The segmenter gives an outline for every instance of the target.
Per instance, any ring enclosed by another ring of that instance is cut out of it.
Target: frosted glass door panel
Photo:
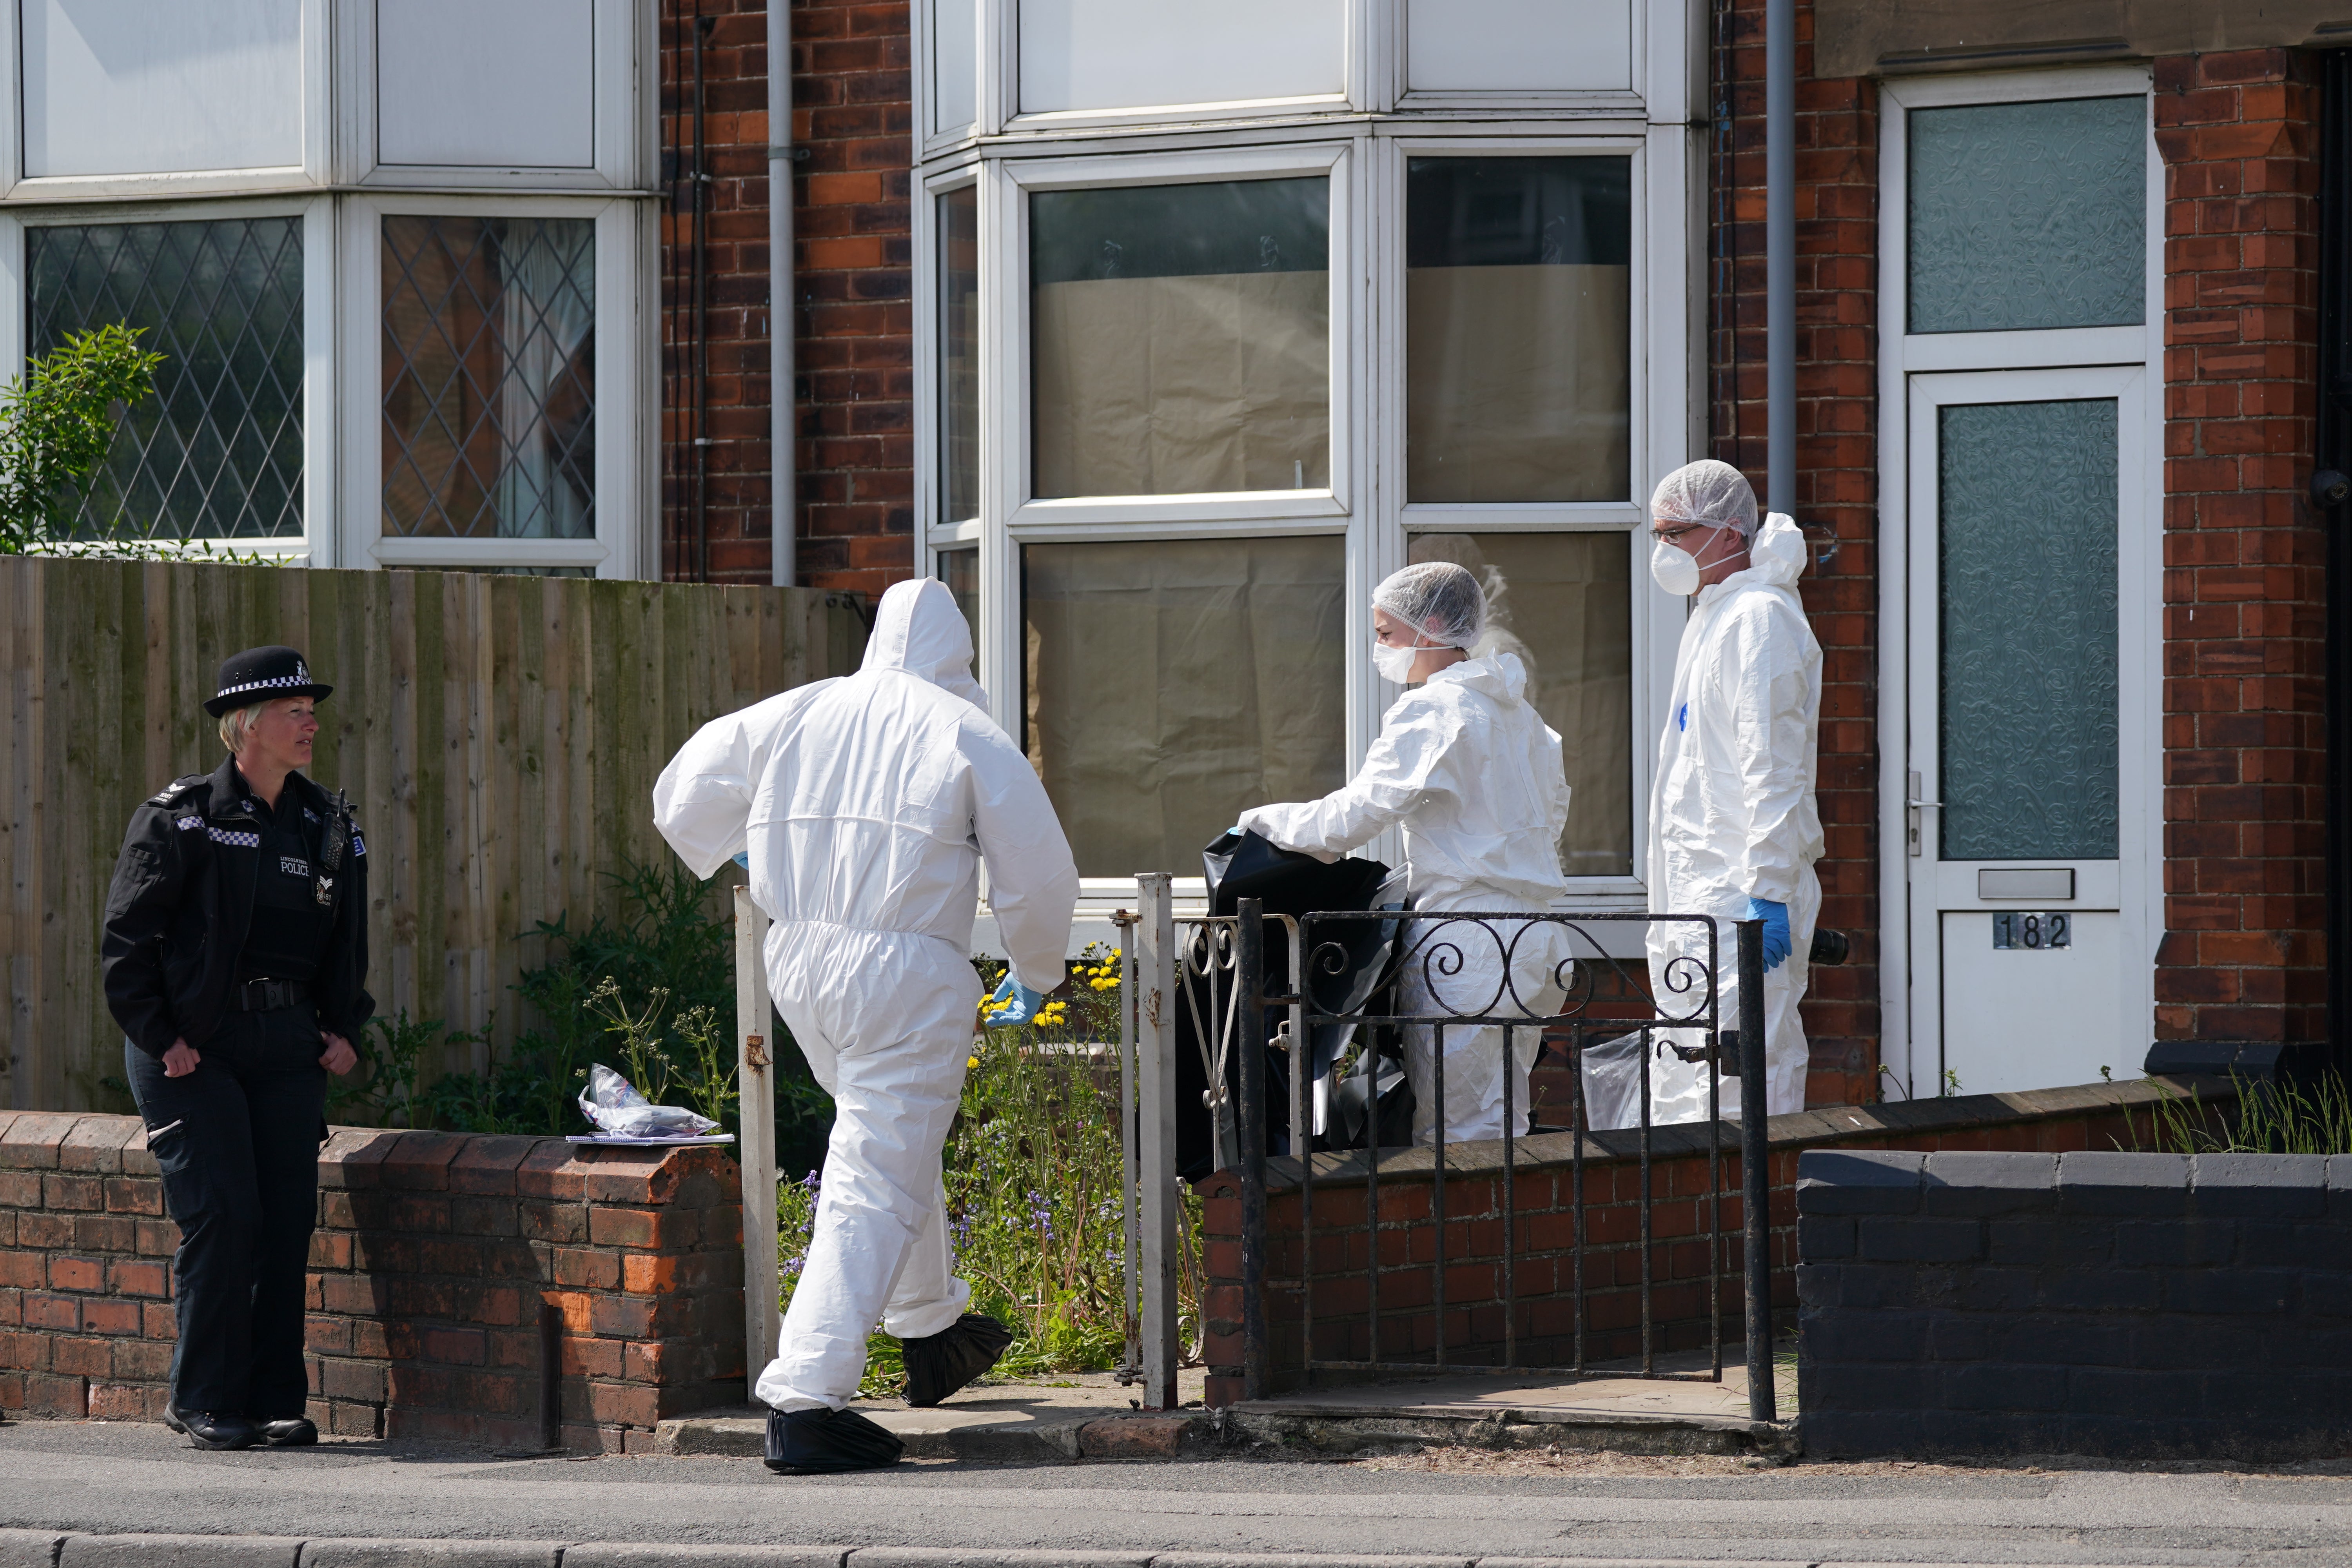
[[[1037,499],[1320,489],[1329,485],[1329,180],[1321,177],[1033,193],[1030,199],[1034,495]]]
[[[594,163],[594,0],[398,0],[377,6],[379,161],[385,164],[591,168]]]
[[[935,133],[951,132],[975,122],[977,96],[976,55],[978,0],[934,0],[932,6],[932,129]]]
[[[1020,104],[1023,113],[1129,109],[1340,94],[1344,89],[1345,0],[1024,0],[1020,6]]]
[[[1632,0],[1408,0],[1408,89],[1417,91],[1631,90],[1632,83]]]
[[[1318,798],[1345,782],[1345,542],[1329,536],[1115,543],[1030,544],[1022,550],[1023,742],[1053,802],[1084,877],[1125,877],[1145,869],[1199,875],[1201,848],[1252,805]]]
[[[2112,859],[2118,854],[2118,412],[2112,398],[1943,406],[1938,416],[1941,826],[1938,854],[1943,860]]]
[[[293,167],[302,163],[303,80],[299,0],[25,0],[21,10],[25,174],[28,176],[97,175]]]
[[[2137,324],[2145,321],[2147,133],[2144,96],[1927,109],[1908,115],[1908,330],[1918,333],[2044,329]]]

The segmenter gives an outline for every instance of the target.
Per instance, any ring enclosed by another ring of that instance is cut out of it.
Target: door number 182
[[[2065,911],[2003,910],[1993,913],[1993,947],[1997,950],[2042,951],[2071,947],[2071,915]]]

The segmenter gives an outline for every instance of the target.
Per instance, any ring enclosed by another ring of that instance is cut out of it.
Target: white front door
[[[2147,371],[2125,366],[1918,374],[1909,378],[1906,795],[1903,815],[1908,887],[1910,1090],[1916,1096],[2042,1089],[2137,1075],[2148,1041],[2157,930],[2151,880],[2159,795],[2156,773],[2158,521],[2146,486]]]

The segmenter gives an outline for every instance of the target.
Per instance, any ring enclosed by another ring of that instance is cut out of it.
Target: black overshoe
[[[184,1410],[167,1402],[163,1417],[168,1427],[188,1436],[196,1447],[212,1450],[240,1450],[255,1445],[262,1437],[261,1428],[243,1415]]]
[[[899,1438],[865,1415],[852,1409],[816,1409],[771,1413],[767,1424],[765,1466],[773,1472],[785,1475],[820,1475],[887,1468],[898,1463],[905,1447]]]
[[[261,1443],[269,1447],[287,1447],[312,1446],[318,1442],[319,1435],[314,1423],[304,1415],[260,1422]]]
[[[902,1341],[902,1355],[908,1376],[905,1402],[915,1407],[932,1407],[984,1374],[997,1363],[1012,1342],[1013,1333],[999,1321],[983,1314],[966,1312],[953,1324],[938,1334]]]

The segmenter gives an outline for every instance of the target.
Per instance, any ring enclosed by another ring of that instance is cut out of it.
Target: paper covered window
[[[382,234],[383,507],[384,533],[467,538],[592,538],[594,534],[594,275],[593,219],[388,215]]]
[[[1562,873],[1571,877],[1622,877],[1632,875],[1632,653],[1629,536],[1612,531],[1565,533],[1496,532],[1414,534],[1409,541],[1410,561],[1454,561],[1478,577],[1488,599],[1488,629],[1475,653],[1507,652],[1520,658],[1528,672],[1528,697],[1546,722],[1563,737],[1564,766],[1571,790],[1570,816],[1559,847]]]
[[[1419,503],[1624,500],[1630,493],[1630,162],[1622,157],[1419,157],[1409,162],[1407,200],[1407,500]]]
[[[1027,545],[1022,554],[1024,739],[1086,877],[1121,877],[1154,870],[1201,876],[1201,848],[1252,805],[1317,798],[1346,782],[1344,544],[1337,536]]]
[[[1030,205],[1034,496],[1040,499],[1320,489],[1329,486],[1329,181],[1317,177],[1032,193]]]

